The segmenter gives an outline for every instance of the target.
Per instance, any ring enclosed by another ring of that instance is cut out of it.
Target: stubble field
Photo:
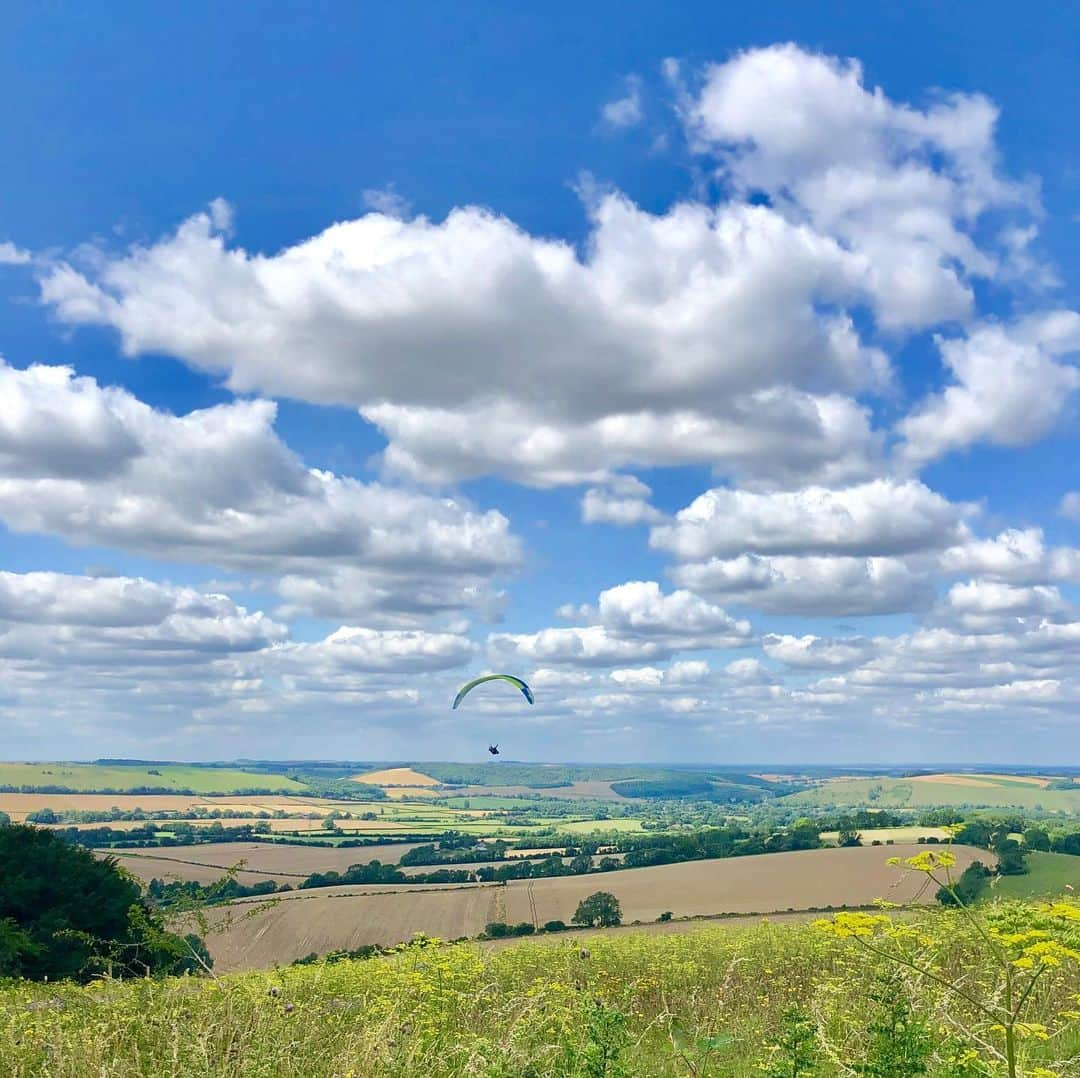
[[[619,898],[624,921],[654,922],[665,910],[677,917],[780,912],[813,908],[868,905],[880,898],[902,904],[934,901],[924,874],[898,870],[886,864],[887,856],[910,857],[926,848],[918,845],[896,845],[887,852],[879,847],[814,850],[695,862],[576,876],[514,881],[509,883],[410,887],[367,885],[294,892],[272,900],[239,900],[217,917],[233,916],[233,924],[208,940],[216,961],[224,970],[251,969],[291,961],[304,955],[373,944],[389,945],[408,940],[417,932],[449,939],[480,934],[489,921],[542,923],[558,919],[569,923],[581,899],[601,889]],[[957,875],[973,860],[992,861],[993,855],[975,848],[954,846]]]

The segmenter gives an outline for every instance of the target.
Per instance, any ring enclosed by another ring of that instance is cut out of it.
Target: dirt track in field
[[[598,890],[610,891],[620,900],[624,921],[654,921],[665,910],[679,917],[721,914],[765,914],[831,906],[865,906],[880,898],[903,904],[933,901],[935,887],[920,872],[898,870],[885,864],[888,856],[908,857],[927,849],[926,845],[897,845],[888,848],[862,847],[761,855],[530,881],[514,881],[506,885],[370,886],[319,889],[290,893],[268,908],[262,900],[240,900],[233,912],[253,914],[210,940],[211,951],[222,970],[260,968],[290,961],[314,951],[318,953],[374,943],[387,945],[403,941],[420,932],[443,938],[478,935],[488,921],[570,921],[580,900]],[[968,847],[954,847],[956,875],[975,859],[992,862],[994,855]]]

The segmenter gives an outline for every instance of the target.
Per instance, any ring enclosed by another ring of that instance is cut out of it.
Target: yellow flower
[[[928,873],[939,867],[948,867],[955,864],[955,856],[947,851],[937,853],[928,850],[906,859],[905,863],[912,868]]]

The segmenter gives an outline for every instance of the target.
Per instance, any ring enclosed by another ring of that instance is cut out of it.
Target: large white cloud
[[[490,579],[517,566],[522,552],[505,516],[496,511],[478,512],[459,499],[434,497],[307,468],[274,433],[275,404],[263,400],[239,401],[176,416],[153,409],[121,389],[105,389],[65,368],[35,366],[22,371],[0,364],[0,520],[16,531],[56,534],[76,543],[96,543],[165,558],[285,576],[282,588],[293,608],[333,616],[462,608],[491,603]]]
[[[866,283],[883,326],[920,327],[968,316],[974,303],[967,275],[995,275],[996,258],[978,248],[973,234],[980,215],[990,209],[1032,203],[1032,192],[999,176],[993,134],[998,111],[979,95],[953,94],[922,109],[889,100],[880,88],[866,88],[860,64],[808,52],[792,44],[748,51],[707,69],[701,89],[683,105],[686,121],[699,149],[719,156],[725,177],[742,193],[763,192],[794,221],[807,222],[866,258]]]
[[[862,345],[850,319],[835,307],[859,296],[866,266],[837,243],[760,206],[682,204],[657,217],[612,194],[592,204],[593,228],[584,260],[566,244],[530,237],[506,219],[476,208],[455,210],[442,224],[373,214],[334,226],[307,242],[268,257],[230,248],[210,213],[195,215],[172,236],[81,273],[67,264],[56,267],[43,279],[42,295],[66,322],[114,325],[129,353],[169,352],[206,371],[226,374],[232,388],[355,406],[391,438],[388,466],[439,480],[496,471],[539,484],[576,481],[628,464],[707,462],[757,475],[780,471],[826,476],[832,468],[864,470],[876,448],[864,413],[843,394],[882,383],[887,365],[880,352]],[[702,438],[672,437],[671,424],[686,434],[696,430]],[[800,445],[805,462],[784,451]]]

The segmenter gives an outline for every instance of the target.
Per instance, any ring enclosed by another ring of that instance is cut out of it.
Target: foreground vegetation
[[[372,1074],[455,1078],[464,1074],[535,1078],[543,1076],[810,1075],[947,1076],[959,1078],[1005,1074],[1003,1025],[983,1001],[1001,999],[1002,979],[981,935],[961,911],[929,911],[902,922],[895,938],[876,926],[868,942],[882,952],[892,948],[927,967],[925,975],[858,946],[860,929],[766,924],[745,930],[712,927],[670,936],[628,935],[524,944],[488,953],[475,944],[436,945],[419,941],[386,958],[295,967],[220,979],[101,981],[88,986],[11,983],[0,989],[0,1055],[11,1078],[135,1078],[146,1074],[342,1078]],[[1000,936],[1046,933],[1010,947],[1019,955],[1044,939],[1054,945],[1041,951],[1056,963],[1041,966],[1014,1033],[1018,1072],[1035,1078],[1079,1073],[1080,1046],[1074,998],[1080,991],[1075,915],[1008,903],[993,907],[985,923]]]

